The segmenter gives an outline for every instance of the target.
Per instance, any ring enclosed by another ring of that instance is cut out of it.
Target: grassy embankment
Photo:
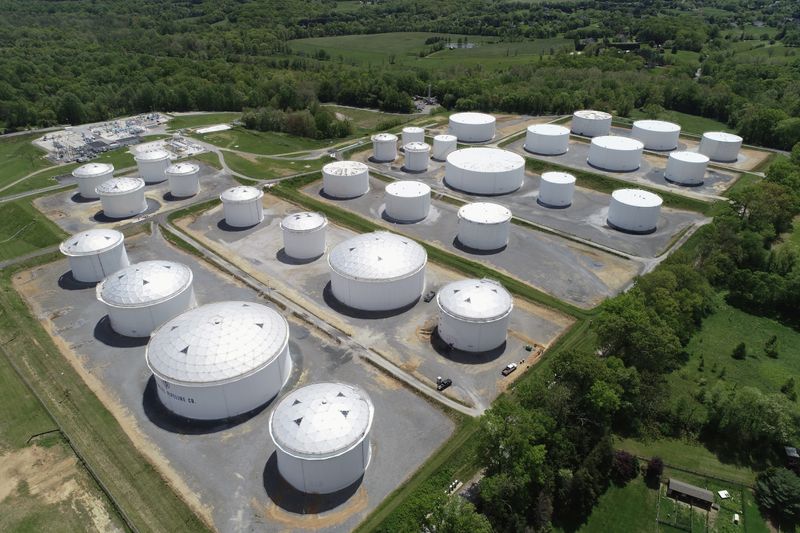
[[[187,115],[182,115],[172,118],[167,124],[167,129],[171,131],[189,128],[195,128],[220,124],[227,124],[240,118],[242,114],[239,112],[217,112],[215,113],[206,113]]]
[[[320,170],[322,166],[332,160],[328,157],[309,160],[292,160],[274,159],[266,157],[245,157],[229,151],[224,151],[223,156],[229,168],[236,172],[257,180],[266,180],[279,178],[295,174]]]
[[[11,259],[57,244],[68,235],[34,207],[31,198],[27,198],[0,204],[0,261]]]
[[[193,137],[227,150],[240,151],[260,155],[269,155],[288,154],[329,147],[345,141],[341,140],[319,140],[304,138],[276,132],[262,132],[251,130],[241,127],[234,127],[233,129],[205,134],[195,134]]]

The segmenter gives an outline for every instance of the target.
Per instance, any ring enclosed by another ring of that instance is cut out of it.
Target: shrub
[[[747,353],[746,346],[744,342],[740,342],[732,352],[732,358],[739,360],[743,360],[747,357]]]
[[[621,450],[614,452],[611,468],[611,477],[614,483],[620,486],[624,486],[630,481],[636,478],[639,472],[639,463],[637,458],[629,453]]]
[[[659,483],[662,475],[663,475],[664,465],[663,460],[657,456],[650,459],[648,463],[645,476],[649,483],[654,484]]]

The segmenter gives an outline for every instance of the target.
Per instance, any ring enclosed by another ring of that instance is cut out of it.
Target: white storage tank
[[[170,164],[170,154],[166,150],[160,149],[146,151],[136,153],[134,157],[137,164],[139,175],[146,183],[158,183],[167,179],[166,171]]]
[[[422,172],[427,171],[430,157],[430,145],[423,142],[412,142],[405,145],[404,150],[405,155],[404,168],[406,171],[417,172]]]
[[[658,195],[641,189],[621,189],[613,191],[607,217],[608,225],[614,228],[629,233],[642,234],[655,232],[659,218],[662,200]]]
[[[571,174],[563,172],[546,172],[541,175],[540,182],[539,193],[537,199],[538,203],[546,207],[559,208],[565,208],[570,206],[572,202],[576,183],[576,178]]]
[[[269,432],[276,448],[277,466],[282,477],[298,491],[313,494],[326,494],[341,490],[355,483],[364,475],[371,458],[370,435],[374,414],[373,404],[365,392],[354,386],[342,383],[322,382],[305,386],[289,393],[281,400],[270,415]]]
[[[145,184],[142,179],[129,177],[116,177],[104,182],[95,189],[100,199],[104,215],[110,218],[126,218],[140,214],[148,210],[144,190]]]
[[[420,297],[425,287],[425,269],[427,262],[427,253],[423,247],[409,238],[382,231],[354,236],[339,244],[329,253],[328,260],[331,277],[331,289],[334,297],[340,302],[352,308],[369,311],[383,311],[394,310],[413,303]]]
[[[301,212],[286,216],[280,224],[283,233],[284,245],[284,251],[288,256],[296,259],[305,260],[319,257],[326,251],[326,236],[328,221],[324,215],[314,212]]]
[[[437,332],[440,338],[452,348],[469,352],[485,352],[499,347],[506,341],[510,316],[513,309],[513,298],[498,281],[487,279],[467,279],[449,283],[438,291],[437,300],[439,311]]]
[[[394,134],[388,133],[379,133],[372,136],[371,139],[373,143],[373,155],[372,159],[377,162],[390,162],[395,160],[397,156],[397,144],[398,138]]]
[[[580,135],[590,137],[604,136],[609,134],[612,123],[612,115],[605,112],[594,110],[579,110],[574,112],[571,124],[571,132]]]
[[[699,148],[700,153],[709,157],[711,161],[732,163],[737,161],[743,140],[740,136],[724,132],[707,132],[703,134]]]
[[[444,134],[434,136],[433,141],[433,145],[431,157],[436,160],[441,161],[445,161],[448,155],[453,151],[457,149],[457,139],[454,135]]]
[[[415,222],[425,219],[429,213],[431,201],[431,188],[426,184],[415,181],[395,181],[385,187],[385,213],[390,219],[401,222]]]
[[[633,123],[631,136],[642,142],[645,149],[662,151],[673,150],[677,148],[681,129],[679,125],[670,122],[655,120],[638,120]]]
[[[185,418],[201,420],[218,420],[245,414],[263,405],[279,393],[291,374],[292,364],[289,346],[289,328],[286,319],[273,309],[257,303],[238,301],[222,301],[201,306],[177,316],[158,329],[149,341],[146,351],[146,362],[155,379],[159,400],[170,411]]]
[[[670,152],[665,173],[665,178],[669,181],[683,185],[688,185],[690,186],[703,184],[709,158],[702,154],[694,152],[684,151]]]
[[[69,262],[73,278],[77,281],[88,283],[97,282],[129,265],[129,261],[124,244],[124,236],[121,232],[111,229],[91,229],[76,234],[63,241],[60,246],[61,253],[69,258]]]
[[[76,179],[81,196],[86,199],[98,199],[99,196],[95,189],[109,179],[113,178],[114,166],[110,164],[102,163],[89,163],[76,168],[72,173],[73,177]]]
[[[517,154],[506,150],[495,148],[468,148],[454,151],[447,156],[445,175],[445,183],[454,188],[471,194],[495,195],[513,192],[522,186],[524,176],[525,162],[524,158]]]
[[[199,165],[193,163],[181,162],[168,167],[165,172],[169,182],[170,191],[173,196],[180,198],[194,196],[199,192]]]
[[[422,127],[409,126],[402,129],[402,145],[405,147],[407,144],[415,142],[424,143],[425,139],[425,131]]]
[[[337,161],[325,165],[322,170],[323,178],[323,189],[324,193],[334,198],[344,199],[353,198],[363,195],[369,191],[369,170],[366,164],[356,161]]]
[[[263,195],[263,191],[257,188],[248,186],[235,186],[224,191],[220,196],[223,206],[225,221],[229,226],[234,227],[241,228],[253,226],[258,224],[264,219],[262,201]]]
[[[457,137],[458,141],[463,142],[485,142],[494,139],[496,128],[496,119],[492,115],[474,112],[464,112],[451,115],[449,119],[449,133]]]
[[[105,278],[96,288],[96,298],[106,306],[112,329],[119,334],[131,337],[147,337],[162,324],[196,305],[195,297],[192,285],[193,274],[190,268],[180,263],[160,260],[142,262],[127,266]]]
[[[528,127],[524,147],[529,152],[542,155],[558,155],[563,154],[568,151],[569,143],[569,129],[565,127],[553,124],[536,124]]]
[[[618,172],[634,171],[640,167],[644,144],[635,139],[618,136],[602,136],[592,138],[587,159],[589,164],[601,169]]]
[[[482,202],[463,205],[458,212],[458,241],[464,246],[475,250],[492,251],[502,249],[508,244],[512,214],[510,210],[498,204]]]

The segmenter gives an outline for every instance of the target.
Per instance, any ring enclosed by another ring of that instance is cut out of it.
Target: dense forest
[[[231,110],[270,108],[289,113],[306,109],[317,100],[396,111],[410,111],[412,95],[425,93],[429,85],[445,108],[542,113],[568,113],[577,108],[592,107],[627,115],[633,108],[674,110],[721,120],[739,130],[748,142],[787,149],[800,139],[800,60],[791,55],[774,61],[757,55],[746,61],[731,48],[745,34],[737,30],[753,23],[776,30],[771,38],[788,47],[800,45],[800,22],[792,3],[733,0],[682,2],[605,2],[593,1],[528,3],[508,1],[436,2],[390,0],[344,9],[332,1],[163,1],[79,0],[68,2],[5,0],[0,25],[0,124],[10,131],[26,127],[94,121],[142,111]],[[581,54],[551,50],[538,61],[496,69],[456,65],[431,72],[408,64],[359,65],[321,54],[303,54],[292,50],[292,38],[414,30],[491,37],[510,42],[556,36],[573,39]],[[700,53],[696,62],[677,61],[682,52]],[[630,51],[614,45],[618,40],[640,44]]]

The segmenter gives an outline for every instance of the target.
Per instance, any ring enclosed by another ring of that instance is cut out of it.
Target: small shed
[[[714,502],[714,498],[712,492],[708,490],[671,478],[668,483],[667,495],[679,500],[684,501],[693,505],[707,509],[711,507]]]

